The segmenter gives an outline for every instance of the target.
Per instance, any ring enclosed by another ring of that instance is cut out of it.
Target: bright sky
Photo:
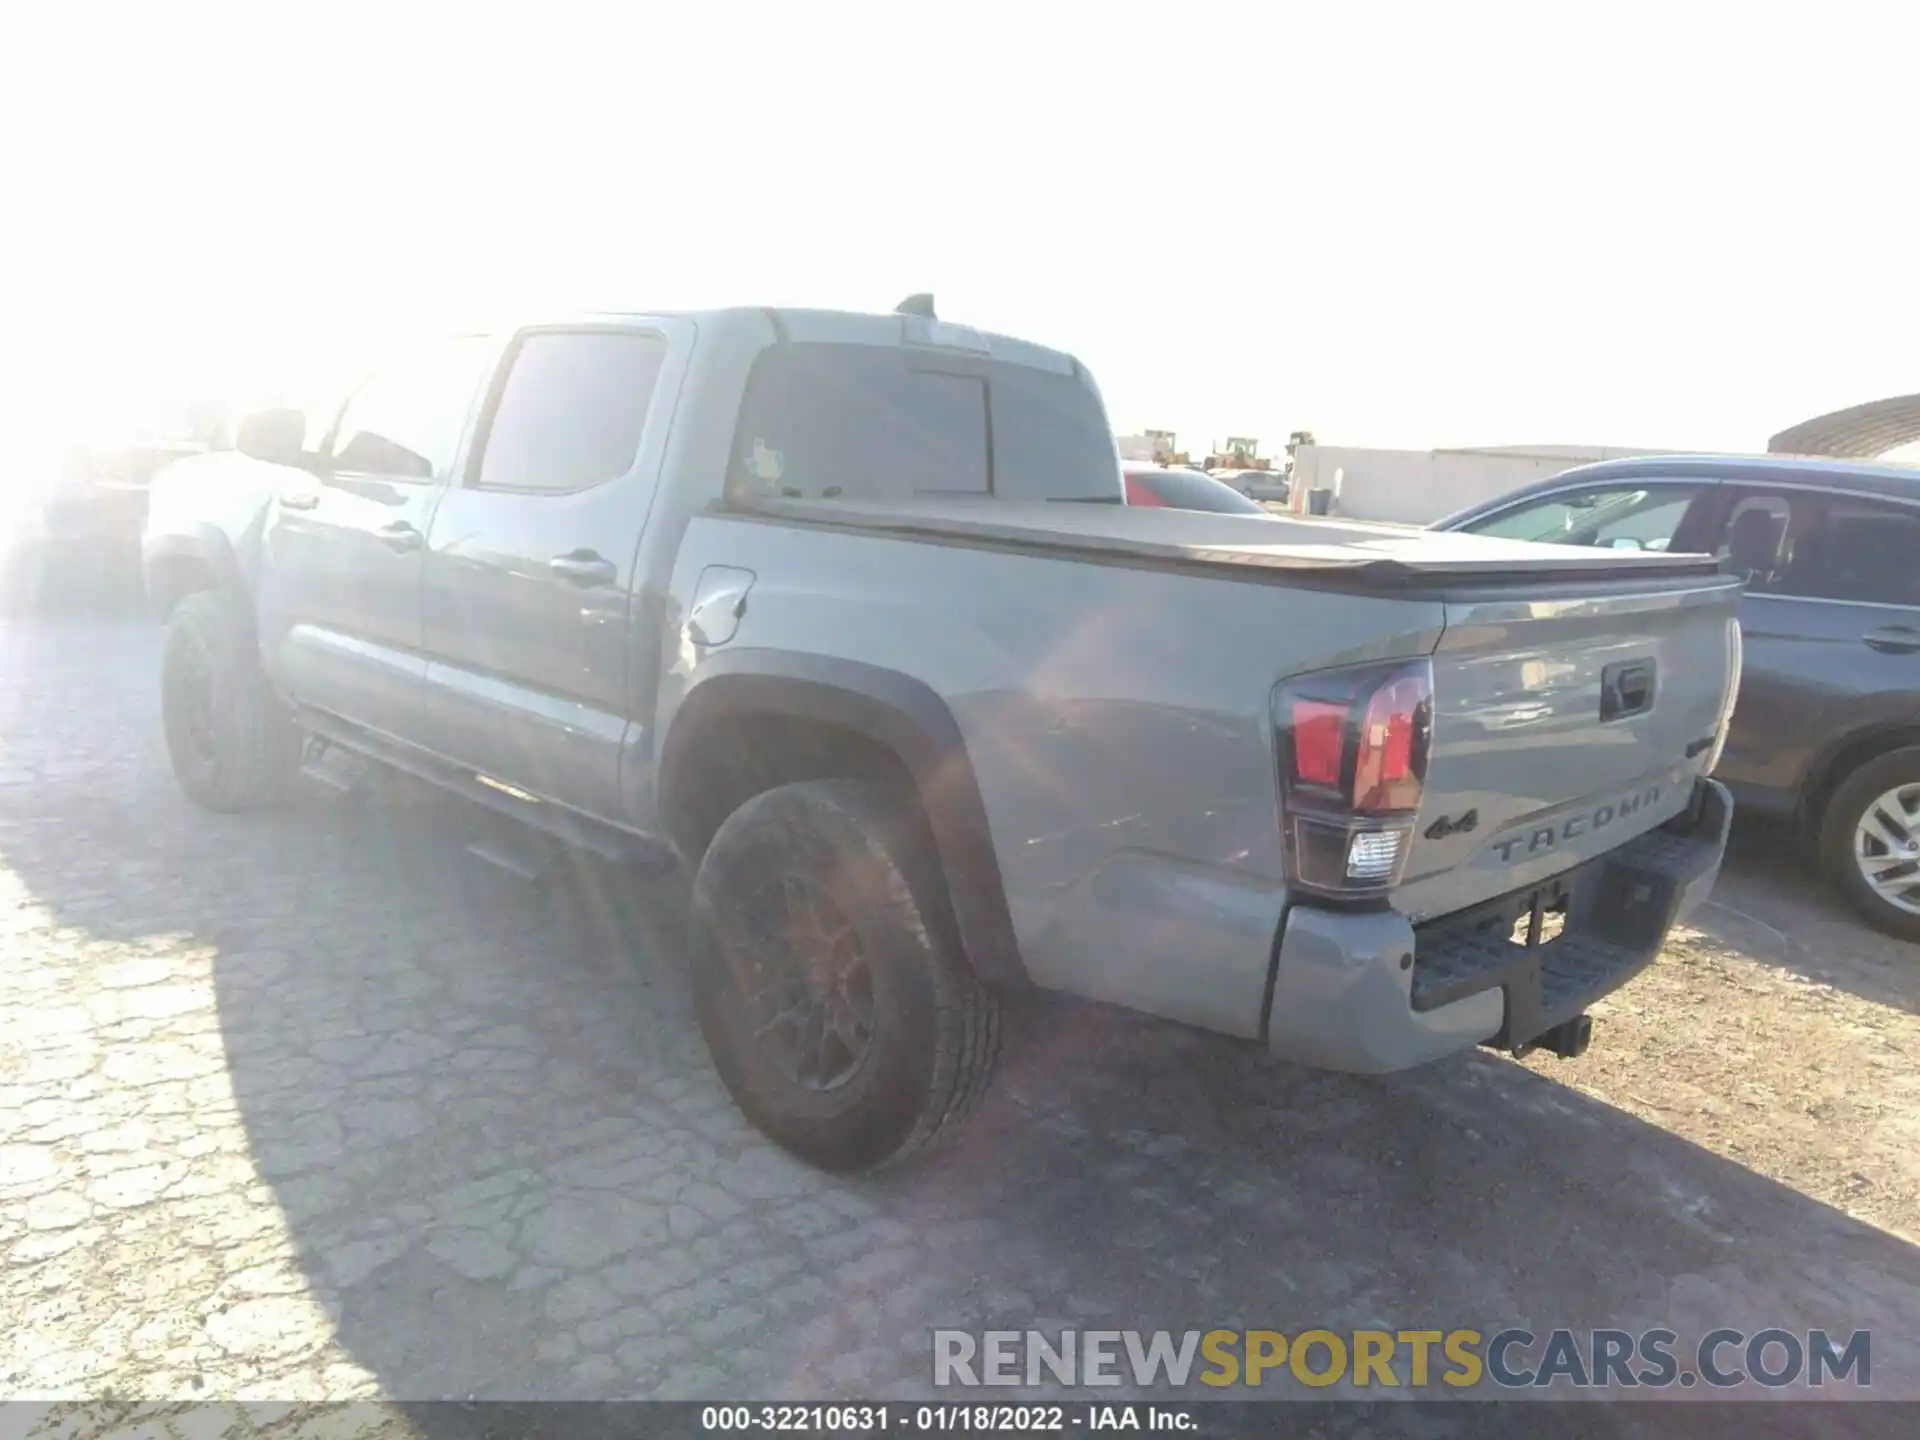
[[[1920,269],[1914,239],[1920,6],[1894,4],[1480,4],[974,4],[514,5],[512,22],[481,21],[486,6],[162,6],[23,8],[0,65],[11,196],[0,363],[36,417],[168,403],[198,390],[261,391],[298,366],[324,370],[378,334],[530,301],[664,308],[735,302],[888,308],[909,291],[933,289],[943,316],[1073,349],[1100,378],[1116,428],[1169,427],[1191,445],[1250,432],[1275,449],[1295,427],[1345,445],[1568,443],[1754,449],[1779,427],[1840,405],[1920,388]]]

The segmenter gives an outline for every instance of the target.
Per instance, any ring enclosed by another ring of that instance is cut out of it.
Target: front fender
[[[165,616],[184,594],[212,585],[250,596],[255,593],[264,533],[270,517],[279,469],[229,451],[183,460],[165,468],[152,483],[142,549],[143,574],[149,600],[159,614]]]
[[[207,587],[244,592],[248,588],[230,538],[215,526],[203,522],[187,528],[144,537],[142,546],[143,580],[149,604],[156,616],[164,620],[185,595]]]

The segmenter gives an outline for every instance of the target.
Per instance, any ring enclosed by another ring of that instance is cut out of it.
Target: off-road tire
[[[971,1113],[988,1082],[1000,1040],[997,996],[978,979],[960,946],[936,855],[916,808],[886,784],[837,778],[786,785],[753,797],[720,826],[699,867],[693,887],[689,951],[694,1004],[715,1068],[747,1119],[782,1147],[819,1168],[842,1172],[875,1170],[923,1152]],[[872,1023],[864,1055],[839,1089],[809,1090],[779,1066],[771,1040],[757,1034],[749,990],[768,965],[779,966],[795,951],[781,933],[790,920],[788,884],[827,896],[852,930],[870,977]]]
[[[163,727],[172,767],[182,789],[195,804],[220,813],[266,808],[284,798],[298,769],[299,737],[290,715],[273,694],[255,652],[250,618],[235,600],[211,590],[189,594],[175,607],[168,622],[162,660],[161,699]]]
[[[1867,807],[1888,792],[1904,786],[1920,785],[1920,747],[1908,747],[1879,756],[1854,770],[1833,793],[1823,812],[1818,843],[1822,863],[1838,889],[1867,922],[1883,932],[1908,940],[1920,941],[1920,917],[1877,895],[1863,875],[1854,855],[1854,834]]]

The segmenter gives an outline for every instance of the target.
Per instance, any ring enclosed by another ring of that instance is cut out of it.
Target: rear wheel
[[[1826,808],[1820,834],[1822,858],[1838,886],[1864,918],[1885,933],[1920,941],[1920,747],[1911,747],[1884,754],[1860,767],[1837,789]]]
[[[947,910],[940,872],[915,811],[883,784],[830,779],[783,786],[750,799],[719,828],[693,884],[691,958],[695,1005],[715,1066],[743,1113],[770,1138],[812,1164],[831,1170],[868,1170],[901,1160],[948,1133],[973,1107],[987,1082],[999,1041],[997,1003],[961,953]]]
[[[237,603],[213,590],[188,594],[173,610],[167,629],[162,665],[162,720],[172,768],[184,792],[196,803],[211,810],[230,812],[263,807],[283,798],[298,767],[298,734],[288,713],[271,691],[254,650],[249,618]]]

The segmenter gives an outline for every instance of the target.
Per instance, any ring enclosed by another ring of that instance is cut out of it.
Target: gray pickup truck
[[[689,964],[699,1020],[719,1072],[746,1115],[783,1146],[825,1168],[867,1169],[915,1152],[973,1106],[996,1056],[999,995],[1028,983],[1112,1002],[1253,1041],[1312,1066],[1385,1073],[1480,1044],[1576,1055],[1587,1045],[1587,1006],[1637,973],[1716,876],[1732,807],[1710,773],[1726,731],[1739,672],[1738,585],[1704,556],[1605,553],[1365,525],[1130,508],[1097,388],[1067,355],[945,324],[919,299],[883,316],[768,309],[562,318],[403,354],[321,410],[248,416],[235,450],[180,462],[154,485],[144,549],[148,592],[168,625],[161,682],[166,740],[182,788],[205,807],[237,811],[281,798],[298,771],[349,757],[423,778],[519,822],[503,832],[581,844],[610,857],[675,854],[695,871]]]

